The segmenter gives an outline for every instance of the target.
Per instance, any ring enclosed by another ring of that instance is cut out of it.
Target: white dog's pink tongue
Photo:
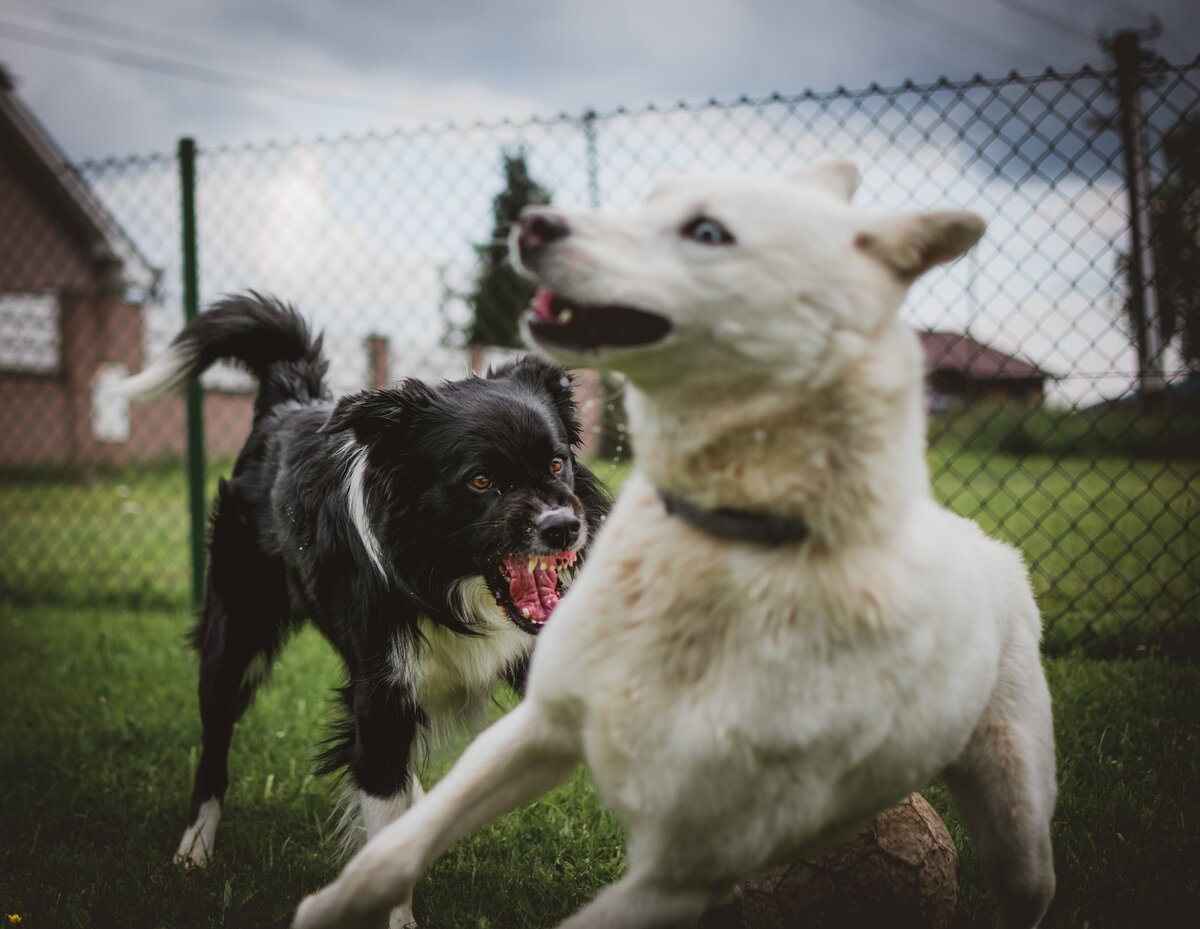
[[[552,320],[554,316],[552,306],[554,295],[551,291],[543,287],[539,287],[536,293],[531,307],[534,313],[538,318],[546,320]]]
[[[517,611],[527,620],[540,624],[545,622],[558,602],[556,569],[543,568],[535,562],[531,570],[529,557],[511,556],[503,557],[510,584],[510,597]]]

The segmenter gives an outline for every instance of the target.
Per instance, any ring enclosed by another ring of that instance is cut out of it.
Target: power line
[[[24,8],[24,12],[18,15],[35,16],[55,24],[66,24],[77,31],[100,33],[119,39],[132,37],[132,40],[141,44],[157,46],[160,50],[164,47],[172,47],[185,50],[189,54],[208,56],[219,50],[214,46],[209,46],[181,36],[149,29],[139,26],[31,0],[1,0],[8,6]]]
[[[194,81],[241,92],[273,95],[300,101],[378,115],[386,114],[386,107],[336,99],[308,88],[272,78],[238,73],[133,49],[119,48],[89,39],[55,32],[0,19],[0,36],[19,43],[47,48],[72,55],[152,72],[175,78]]]
[[[1140,18],[1144,17],[1153,20],[1156,16],[1143,8],[1138,8],[1126,3],[1121,0],[1094,0],[1092,1],[1108,7],[1111,10],[1125,14],[1133,17]]]
[[[1007,58],[1019,58],[1034,66],[1040,66],[1045,63],[1031,55],[1023,48],[985,34],[941,14],[905,0],[885,0],[886,5],[879,5],[869,0],[851,0],[856,4],[875,13],[881,13],[895,20],[896,14],[902,11],[912,20],[917,20],[919,25],[933,28],[943,34],[942,41],[949,45],[944,33],[954,33],[958,38]],[[914,23],[901,21],[911,27]]]
[[[1080,30],[1071,24],[1020,0],[994,0],[1001,6],[1037,21],[1067,36],[1085,41],[1091,44],[1095,44],[1095,37]]]

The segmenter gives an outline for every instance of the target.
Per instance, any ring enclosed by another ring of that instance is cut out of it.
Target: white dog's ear
[[[849,202],[857,189],[861,178],[857,167],[850,161],[825,161],[790,175],[790,180],[794,183],[821,188]]]
[[[985,222],[976,214],[964,211],[946,211],[920,214],[911,214],[889,218],[870,231],[859,233],[855,240],[855,246],[893,269],[903,280],[914,280],[935,265],[953,260],[964,253],[979,240],[985,229]]]

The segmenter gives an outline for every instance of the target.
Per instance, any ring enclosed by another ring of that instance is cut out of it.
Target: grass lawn
[[[214,864],[202,871],[183,872],[169,863],[181,831],[199,739],[194,662],[182,643],[189,617],[186,507],[178,466],[108,472],[84,484],[41,477],[0,480],[0,818],[0,907],[29,927],[284,927],[299,896],[330,880],[338,868],[335,785],[309,774],[339,674],[334,658],[318,635],[306,631],[285,652],[274,679],[238,729],[231,764],[232,782]],[[936,492],[949,505],[1023,548],[1046,619],[1047,667],[1055,700],[1061,791],[1055,829],[1060,890],[1047,927],[1191,926],[1200,899],[1200,712],[1200,464],[975,453],[941,439],[930,454]],[[569,785],[467,837],[442,858],[417,893],[416,909],[424,927],[536,927],[553,925],[621,873],[620,824],[599,807],[588,776],[581,770]],[[961,929],[991,925],[992,910],[968,842],[941,788],[926,790],[960,844]],[[625,469],[604,467],[603,476],[619,484]]]
[[[231,763],[232,781],[215,862],[204,871],[182,871],[168,863],[181,831],[200,736],[194,693],[195,668],[181,641],[188,621],[184,613],[5,606],[0,614],[0,776],[5,790],[0,812],[0,908],[22,915],[24,927],[263,927],[284,926],[297,899],[336,874],[338,855],[332,828],[337,790],[308,773],[339,669],[320,636],[307,630],[285,651],[273,679],[238,729]],[[1190,926],[1200,900],[1200,666],[1157,658],[1105,661],[1065,656],[1047,662],[1055,702],[1061,793],[1055,832],[1060,891],[1047,927]],[[622,833],[614,818],[599,807],[587,773],[580,771],[569,785],[465,838],[440,860],[418,891],[416,909],[425,927],[541,927],[553,925],[620,873]],[[943,815],[961,847],[961,929],[989,926],[992,912],[968,843],[942,791],[935,785],[925,792]]]
[[[1046,621],[1046,654],[1137,655],[1150,651],[1200,658],[1200,498],[1200,462],[1131,460],[1127,458],[1070,459],[973,452],[951,437],[935,442],[929,457],[937,496],[958,512],[980,521],[988,531],[1023,548]],[[188,528],[183,476],[178,466],[107,471],[86,483],[50,479],[0,480],[0,596],[15,603],[186,609],[189,603]],[[602,463],[599,469],[604,477],[618,484],[626,468]],[[217,474],[229,472],[229,461],[210,466],[210,498]]]

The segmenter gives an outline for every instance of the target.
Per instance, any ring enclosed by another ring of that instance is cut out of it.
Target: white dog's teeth
[[[537,558],[534,556],[530,556],[528,559],[528,569],[531,573],[534,570],[537,564]]]
[[[531,612],[529,608],[522,608],[521,613],[522,617],[528,620],[531,618]]]
[[[565,308],[558,313],[557,320],[560,323],[565,324],[570,322],[573,317],[574,311],[570,308]]]

